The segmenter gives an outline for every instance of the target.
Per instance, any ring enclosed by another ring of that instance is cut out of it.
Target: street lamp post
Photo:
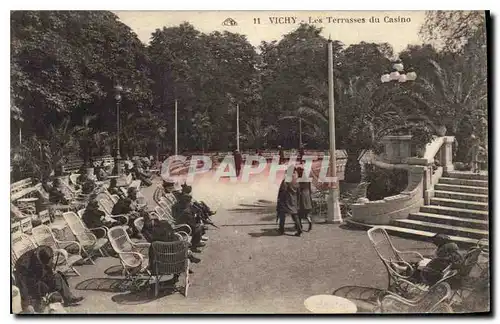
[[[342,223],[342,217],[340,208],[339,197],[340,196],[337,177],[336,162],[335,128],[334,92],[333,61],[333,44],[331,39],[328,40],[328,74],[329,96],[329,106],[330,152],[330,166],[329,166],[334,183],[331,183],[329,187],[329,192],[327,204],[328,210],[327,219],[327,223]]]
[[[237,104],[236,107],[236,122],[237,122],[236,127],[237,137],[236,135],[237,145],[237,150],[240,151],[240,137],[239,120],[239,104]]]
[[[177,157],[178,153],[178,102],[176,98],[175,100],[175,154]]]
[[[117,140],[116,155],[115,160],[116,172],[118,176],[121,175],[122,171],[121,163],[120,146],[120,106],[122,98],[121,95],[122,90],[123,92],[123,87],[120,85],[116,85],[115,88],[116,111],[117,135]]]
[[[302,147],[302,118],[299,117],[299,148]]]

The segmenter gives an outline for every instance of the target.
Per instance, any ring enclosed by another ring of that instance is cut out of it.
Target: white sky
[[[282,36],[298,27],[300,21],[308,22],[310,18],[322,18],[322,23],[315,24],[319,27],[323,27],[323,34],[326,38],[331,34],[332,39],[341,41],[347,45],[358,43],[362,41],[379,43],[384,42],[390,43],[396,52],[403,50],[409,44],[421,44],[422,40],[418,37],[418,32],[424,20],[425,11],[302,11],[155,11],[114,11],[123,23],[127,24],[138,36],[141,41],[148,44],[152,32],[157,28],[177,26],[186,21],[192,24],[197,29],[205,33],[209,33],[216,30],[221,31],[226,30],[246,35],[252,45],[257,46],[263,41],[279,40]],[[328,23],[328,17],[337,18],[364,18],[366,23]],[[270,17],[296,17],[295,23],[277,24],[270,23]],[[384,23],[384,17],[403,17],[412,21],[404,23]],[[229,17],[234,19],[239,25],[229,27],[223,26],[222,22]],[[369,23],[371,16],[379,19],[380,23]],[[260,25],[254,24],[254,18],[260,18]]]

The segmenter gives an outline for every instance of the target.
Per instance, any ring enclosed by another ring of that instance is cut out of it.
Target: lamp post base
[[[120,176],[122,174],[123,168],[121,156],[118,154],[115,158],[115,164],[116,174],[114,175]]]
[[[329,224],[338,224],[343,223],[339,199],[339,195],[340,193],[338,188],[337,188],[330,190],[327,200],[327,214],[326,223]]]

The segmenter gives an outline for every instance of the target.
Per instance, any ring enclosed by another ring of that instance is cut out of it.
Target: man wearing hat
[[[85,298],[73,295],[66,279],[63,274],[55,270],[54,264],[59,260],[54,261],[54,254],[52,248],[46,245],[42,245],[26,252],[20,256],[15,265],[15,279],[21,291],[22,303],[23,309],[27,309],[30,305],[40,309],[42,298],[44,295],[56,292],[60,294],[64,302],[64,306],[68,306],[77,304]]]

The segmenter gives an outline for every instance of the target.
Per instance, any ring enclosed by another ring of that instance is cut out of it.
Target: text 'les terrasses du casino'
[[[411,17],[394,16],[374,17],[376,16],[366,17],[341,17],[327,16],[323,17],[317,16],[309,16],[305,18],[300,18],[296,16],[270,16],[266,17],[253,17],[253,23],[257,25],[264,24],[276,25],[291,24],[343,24],[386,23],[391,23],[395,24],[402,23],[411,23]]]

